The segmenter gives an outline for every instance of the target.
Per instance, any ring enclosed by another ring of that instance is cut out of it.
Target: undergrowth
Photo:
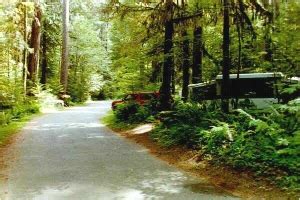
[[[251,170],[257,175],[263,175],[281,187],[296,191],[300,191],[300,105],[279,105],[263,110],[245,110],[239,109],[227,114],[220,111],[214,106],[207,106],[199,104],[177,102],[172,111],[162,112],[158,113],[147,106],[143,107],[133,103],[126,104],[119,106],[115,112],[108,118],[103,121],[110,121],[113,128],[118,129],[127,130],[136,126],[136,124],[152,121],[157,118],[160,122],[150,134],[151,138],[164,146],[182,145],[192,149],[200,150],[206,154],[213,158],[212,162],[223,163],[239,170]]]
[[[162,113],[158,116],[161,122],[151,134],[152,138],[164,146],[181,145],[200,150],[206,154],[212,156],[216,162],[221,162],[238,169],[250,169],[258,175],[264,175],[270,178],[270,180],[278,184],[283,188],[287,188],[298,191],[300,190],[300,106],[294,105],[288,106],[286,105],[274,107],[263,111],[253,111],[236,110],[229,114],[225,114],[217,110],[197,104],[185,103],[180,103],[175,106],[174,111]]]
[[[40,108],[38,103],[36,101],[32,100],[28,100],[26,101],[19,101],[18,103],[14,103],[10,106],[6,106],[4,109],[3,106],[0,110],[0,145],[3,145],[9,137],[10,136],[15,133],[23,126],[25,122],[29,120],[32,115],[38,113]]]
[[[114,111],[110,111],[106,116],[101,119],[102,122],[110,128],[117,131],[126,131],[135,128],[140,123],[130,123],[123,121],[118,120],[113,112]]]

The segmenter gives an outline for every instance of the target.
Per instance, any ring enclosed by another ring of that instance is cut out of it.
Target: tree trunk
[[[222,107],[222,111],[226,113],[230,112],[229,111],[229,98],[230,82],[229,75],[231,62],[230,59],[230,26],[229,9],[230,3],[229,5],[229,0],[224,0],[223,3],[224,9],[224,13],[223,36],[223,67],[222,72],[223,76],[221,89]]]
[[[173,62],[172,65],[171,72],[172,70],[172,75],[171,88],[171,92],[174,96],[175,95],[176,89],[176,71],[174,61],[171,62]]]
[[[24,98],[26,98],[27,90],[27,48],[25,47],[23,51],[23,61],[22,59],[23,65],[23,90]],[[24,4],[24,33],[23,37],[24,43],[27,43],[27,5]],[[27,0],[23,1],[23,2],[27,2],[25,1]]]
[[[273,12],[269,12],[271,13],[271,16],[267,17],[265,17],[265,33],[264,37],[265,47],[265,53],[266,51],[265,57],[264,55],[266,61],[271,62],[272,62],[273,52],[272,47],[272,43],[271,34],[272,30],[271,28],[273,21]],[[262,2],[265,9],[268,10],[269,10],[270,5],[270,1],[268,0],[263,0]]]
[[[170,110],[172,102],[171,101],[171,89],[172,73],[173,57],[172,53],[173,41],[173,34],[174,32],[172,20],[173,14],[173,1],[171,0],[167,0],[165,4],[166,4],[166,14],[168,15],[164,26],[165,26],[164,51],[163,77],[162,84],[160,90],[160,109],[163,110]]]
[[[45,85],[47,82],[47,70],[48,66],[47,51],[47,38],[45,33],[44,32],[42,39],[42,59],[41,76],[41,84]],[[44,29],[46,29],[46,26],[44,26]]]
[[[189,73],[190,68],[190,64],[189,59],[190,59],[189,46],[189,40],[186,29],[182,32],[183,44],[183,67],[182,65],[183,73],[183,77],[182,94],[182,99],[183,101],[187,101],[189,94],[189,90],[188,88],[190,76],[190,71]]]
[[[10,72],[11,71],[10,67],[11,69],[10,64],[10,44],[7,48],[7,76],[9,81],[10,79]]]
[[[194,32],[193,51],[193,57],[192,76],[192,83],[198,83],[202,82],[202,68],[203,50],[202,32],[202,27],[200,27],[196,26]]]
[[[160,81],[161,65],[158,61],[154,60],[153,60],[151,65],[152,67],[152,73],[149,81],[152,83],[156,83]]]
[[[35,11],[34,18],[32,22],[32,28],[30,44],[30,48],[34,49],[33,50],[33,53],[29,54],[28,61],[28,79],[33,83],[35,83],[37,78],[37,73],[39,62],[40,41],[41,33],[41,18],[42,16],[41,9],[38,2],[36,0],[35,5]]]
[[[145,80],[144,82],[145,78],[145,64],[142,62],[141,62],[139,67],[140,73],[140,89],[143,89],[145,85]]]
[[[242,66],[241,60],[242,46],[242,38],[241,27],[242,29],[240,22],[241,21],[238,21],[236,27],[237,27],[238,39],[238,62],[237,75],[237,79],[236,83],[238,83],[239,83],[240,73]],[[239,100],[239,93],[240,89],[239,84],[238,84],[234,86],[236,94],[235,100],[234,109],[236,109],[238,108]]]
[[[60,78],[60,82],[63,87],[63,92],[65,95],[67,91],[68,77],[68,72],[69,60],[68,56],[69,50],[68,46],[69,40],[69,33],[68,35],[69,27],[69,0],[63,0],[63,18],[62,16],[63,22],[63,31],[62,50],[61,69]]]

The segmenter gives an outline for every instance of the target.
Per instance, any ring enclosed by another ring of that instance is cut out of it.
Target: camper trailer
[[[237,98],[241,100],[241,101],[246,100],[253,102],[258,108],[268,107],[271,104],[279,102],[279,94],[278,87],[283,79],[284,77],[282,73],[277,72],[275,73],[255,73],[239,74],[239,76],[236,74],[230,74],[230,84],[229,95],[232,101]],[[210,81],[205,83],[191,84],[189,86],[192,95],[192,99],[197,101],[221,99],[221,89],[223,77],[222,75],[218,75],[215,80]]]

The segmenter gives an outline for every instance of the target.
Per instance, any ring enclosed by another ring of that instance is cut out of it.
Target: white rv
[[[257,108],[263,108],[268,106],[271,104],[279,102],[279,95],[278,86],[284,78],[283,74],[279,72],[273,73],[255,73],[239,74],[239,76],[236,74],[230,74],[230,84],[229,95],[232,102],[237,98],[242,101],[246,100],[254,103]],[[210,82],[194,84],[190,84],[189,87],[192,92],[194,100],[208,100],[221,99],[221,89],[223,77],[222,75],[218,75],[215,80],[210,81]]]

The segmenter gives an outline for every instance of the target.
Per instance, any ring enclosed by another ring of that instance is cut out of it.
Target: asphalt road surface
[[[99,119],[105,115],[110,108],[110,102],[91,102],[86,106],[72,108],[41,116],[30,122],[23,130],[20,138],[11,150],[15,160],[9,164],[8,180],[2,189],[2,199],[15,200],[59,200],[64,199],[77,200],[115,200],[168,199],[172,200],[207,199],[234,199],[230,195],[214,187],[203,180],[194,177],[173,167],[149,154],[146,149],[117,135],[103,125]]]

